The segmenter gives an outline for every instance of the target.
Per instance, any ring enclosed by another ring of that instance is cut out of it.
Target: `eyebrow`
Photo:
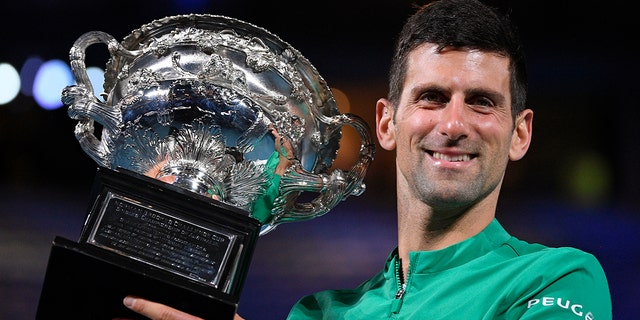
[[[410,92],[409,90],[410,95],[415,97],[420,95],[422,93],[428,91],[447,92],[451,91],[446,87],[442,86],[436,83],[422,83],[414,86],[410,88]]]
[[[465,96],[484,96],[488,97],[492,100],[497,103],[504,103],[506,99],[505,95],[498,91],[490,89],[482,88],[471,88],[464,91]],[[411,88],[410,92],[411,96],[415,97],[426,91],[448,92],[452,91],[448,87],[435,83],[426,83],[424,84],[419,84]]]

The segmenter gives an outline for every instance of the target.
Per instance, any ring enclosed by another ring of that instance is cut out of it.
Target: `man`
[[[532,136],[533,111],[526,108],[526,79],[524,57],[519,40],[509,21],[490,8],[474,0],[442,0],[423,7],[407,21],[399,37],[391,68],[388,99],[379,99],[376,106],[376,130],[381,147],[396,152],[398,235],[398,246],[390,255],[382,271],[355,289],[323,291],[303,298],[293,307],[288,319],[612,319],[611,299],[605,274],[595,256],[573,248],[551,248],[518,240],[507,233],[495,218],[500,189],[508,162],[520,160],[527,152]],[[137,298],[129,307],[151,317],[175,310]]]

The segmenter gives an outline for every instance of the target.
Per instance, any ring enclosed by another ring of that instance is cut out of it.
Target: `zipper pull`
[[[392,313],[396,314],[399,312],[403,302],[403,297],[405,293],[405,285],[403,284],[398,290],[396,293],[394,300],[392,302],[391,309]]]

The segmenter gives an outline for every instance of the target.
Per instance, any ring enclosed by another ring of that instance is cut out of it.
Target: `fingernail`
[[[135,298],[127,296],[127,297],[124,298],[123,303],[126,307],[131,308],[135,303]]]

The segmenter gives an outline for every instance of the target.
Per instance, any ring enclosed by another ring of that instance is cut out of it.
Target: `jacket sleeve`
[[[540,277],[538,283],[539,287],[519,303],[512,306],[508,311],[507,319],[574,319],[597,320],[612,320],[612,308],[611,297],[607,280],[603,269],[599,262],[593,255],[574,249],[567,254],[561,259],[556,258],[549,262],[547,267],[549,271],[545,277]]]

